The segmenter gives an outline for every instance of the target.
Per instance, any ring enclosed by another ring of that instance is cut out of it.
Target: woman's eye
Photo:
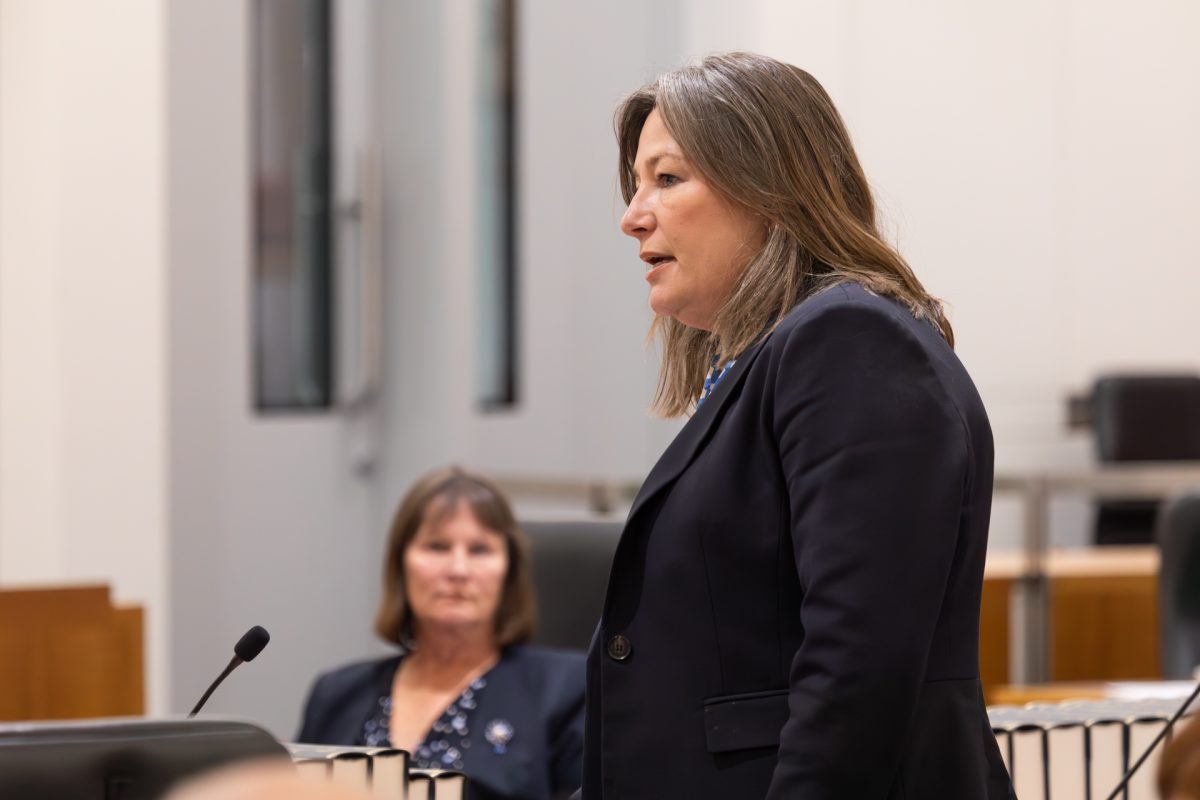
[[[663,173],[657,176],[658,183],[662,186],[670,186],[674,185],[680,181],[678,177],[671,174]]]
[[[473,545],[470,549],[471,555],[491,555],[494,551],[492,546],[488,545]]]
[[[425,549],[435,552],[445,552],[450,549],[449,544],[443,541],[432,540],[425,543]]]

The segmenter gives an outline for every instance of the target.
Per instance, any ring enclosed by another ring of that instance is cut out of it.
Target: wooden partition
[[[985,695],[990,701],[992,689],[1010,683],[1010,597],[1015,582],[1007,577],[985,577],[981,605],[980,634],[980,675]]]
[[[106,585],[63,588],[0,590],[0,721],[140,715],[144,713],[143,618],[141,607],[113,608]]]
[[[1124,574],[1120,575],[1066,576],[1053,579],[1050,585],[1050,606],[1053,626],[1050,651],[1051,681],[1110,681],[1161,678],[1160,628],[1158,610],[1157,575]]]
[[[1045,563],[1049,598],[1047,623],[1051,681],[1119,681],[1160,678],[1161,674],[1160,625],[1158,606],[1158,551],[1154,546],[1088,548],[1048,552]],[[995,702],[994,689],[1012,682],[1009,669],[1012,630],[1010,608],[1011,593],[1019,587],[1023,563],[1018,554],[991,555],[985,575],[980,626],[980,673],[989,702]]]

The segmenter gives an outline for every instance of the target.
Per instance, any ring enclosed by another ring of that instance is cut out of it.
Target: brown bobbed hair
[[[502,536],[507,544],[508,569],[495,619],[496,644],[501,647],[528,641],[534,633],[536,613],[529,560],[527,539],[517,524],[509,504],[501,491],[488,479],[457,466],[451,466],[431,471],[418,480],[401,502],[394,516],[387,543],[383,572],[383,591],[375,621],[375,631],[383,640],[411,648],[414,628],[406,592],[404,558],[407,549],[423,524],[439,524],[454,513],[463,502],[482,526]]]
[[[734,358],[771,330],[793,307],[812,294],[839,283],[851,282],[904,303],[916,317],[931,319],[953,347],[953,333],[939,300],[929,295],[906,262],[880,235],[872,194],[844,124],[827,93],[808,72],[766,56],[729,51],[664,74],[626,98],[615,114],[621,191],[628,204],[636,191],[634,164],[645,119],[655,110],[691,165],[720,197],[764,221],[764,243],[742,272],[709,331],[690,328],[670,318],[656,318],[650,331],[662,344],[662,362],[653,410],[667,417],[686,414],[698,398],[713,357],[722,363]]]
[[[1194,718],[1181,729],[1174,729],[1172,738],[1166,745],[1161,757],[1157,779],[1159,795],[1163,800],[1200,800],[1200,718]]]

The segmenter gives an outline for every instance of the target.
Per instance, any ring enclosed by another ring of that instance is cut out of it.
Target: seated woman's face
[[[508,569],[507,547],[503,535],[482,526],[468,506],[461,501],[448,515],[435,503],[404,553],[405,580],[409,605],[417,625],[417,634],[435,628],[491,628],[500,602]]]

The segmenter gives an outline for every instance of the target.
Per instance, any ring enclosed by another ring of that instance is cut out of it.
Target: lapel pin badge
[[[515,733],[513,726],[505,719],[494,719],[486,724],[484,732],[484,738],[492,747],[494,752],[499,755],[504,754]]]

